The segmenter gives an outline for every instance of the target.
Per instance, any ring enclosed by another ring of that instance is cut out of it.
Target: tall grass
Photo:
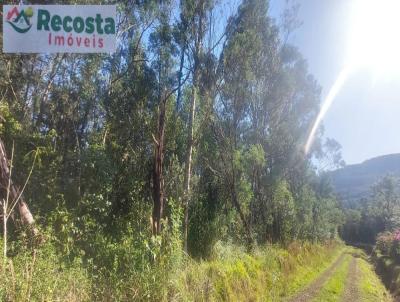
[[[249,254],[243,247],[218,242],[214,247],[212,259],[205,261],[195,261],[177,252],[170,251],[170,256],[175,254],[173,263],[165,260],[168,258],[143,262],[141,269],[135,261],[139,258],[131,255],[136,251],[125,246],[117,246],[104,255],[120,254],[115,259],[125,261],[123,269],[108,270],[83,265],[79,258],[67,265],[60,257],[52,245],[47,243],[34,252],[27,250],[10,257],[6,267],[1,267],[0,292],[0,301],[173,301],[277,301],[301,289],[326,268],[339,253],[342,245],[332,242],[324,244],[294,243],[285,248],[275,245],[259,247]]]
[[[195,262],[190,260],[186,268],[174,279],[169,289],[169,300],[174,301],[278,301],[298,291],[313,279],[332,262],[333,258],[337,257],[342,247],[339,243],[331,242],[324,245],[294,242],[285,248],[275,245],[257,248],[254,252],[248,254],[242,248],[231,245],[216,244],[214,259],[210,261]]]
[[[77,261],[67,266],[61,263],[54,249],[51,245],[47,244],[36,250],[23,250],[13,257],[8,257],[6,264],[1,263],[0,272],[1,276],[0,287],[0,301],[67,301],[71,302],[80,301],[90,301],[90,292],[91,284],[87,273]]]

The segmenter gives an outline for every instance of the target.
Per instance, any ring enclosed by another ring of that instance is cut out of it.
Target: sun
[[[357,70],[361,68],[368,68],[375,79],[382,76],[386,77],[395,78],[400,75],[400,0],[351,0],[351,19],[349,28],[348,55],[346,63],[330,90],[321,106],[320,111],[311,129],[304,148],[305,154],[308,154],[313,144],[315,136],[323,119],[350,76]]]
[[[399,71],[400,67],[400,0],[352,0],[351,24],[349,30],[349,46],[348,65],[359,67],[368,67],[381,72],[395,71]]]

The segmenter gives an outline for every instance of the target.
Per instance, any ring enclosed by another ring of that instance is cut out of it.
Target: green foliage
[[[15,118],[10,111],[9,105],[5,104],[1,104],[0,102],[0,116],[2,116],[4,120],[0,123],[0,134],[2,137],[7,136],[12,137],[17,135],[20,134],[21,129],[21,125]]]
[[[342,229],[342,237],[349,242],[359,242],[373,244],[377,239],[377,234],[384,232],[392,232],[399,228],[400,208],[400,196],[398,191],[399,185],[398,179],[389,176],[385,176],[371,188],[371,197],[367,200],[363,200],[364,205],[363,206],[348,212],[345,223]]]
[[[275,246],[269,246],[257,249],[250,254],[246,253],[242,247],[217,243],[214,250],[212,259],[206,262],[189,262],[186,268],[173,281],[171,288],[169,289],[171,300],[178,301],[255,301],[259,300],[266,301],[279,301],[302,289],[334,260],[342,249],[334,243],[323,245],[293,243],[286,250]]]
[[[367,302],[380,301],[386,302],[392,301],[391,297],[387,290],[379,278],[375,273],[375,269],[372,264],[369,263],[366,259],[365,254],[361,254],[361,256],[358,261],[359,271],[360,295],[360,299]]]
[[[40,250],[19,250],[20,254],[9,261],[5,271],[1,267],[1,273],[5,273],[10,277],[0,279],[2,300],[39,301],[46,299],[65,301],[130,301],[134,300],[147,301],[192,301],[199,300],[216,301],[245,300],[249,299],[272,301],[286,297],[302,289],[334,260],[342,249],[340,245],[332,242],[325,245],[318,245],[306,243],[292,243],[287,250],[276,246],[261,247],[249,254],[241,247],[220,242],[215,245],[211,261],[205,262],[198,262],[188,259],[183,262],[181,256],[175,257],[170,252],[164,253],[163,259],[159,258],[165,236],[173,236],[173,231],[167,231],[159,238],[153,238],[149,241],[143,239],[140,248],[127,238],[117,244],[99,243],[103,248],[100,253],[102,262],[85,264],[76,259],[68,264],[59,259],[59,254],[50,243],[46,243]],[[160,282],[168,278],[169,282]],[[170,261],[171,257],[178,261]]]
[[[280,181],[275,187],[275,191],[274,189],[272,204],[274,208],[271,212],[272,227],[275,229],[274,232],[277,237],[277,241],[286,243],[293,238],[293,220],[295,219],[295,215],[294,200],[292,194],[288,188],[288,184],[284,181]]]
[[[133,299],[159,301],[190,294],[192,278],[201,289],[209,276],[214,281],[212,294],[205,291],[201,295],[228,300],[237,295],[273,299],[264,289],[283,281],[282,274],[291,274],[292,267],[284,268],[284,261],[305,271],[306,263],[325,264],[320,257],[313,263],[311,247],[329,253],[324,247],[299,243],[298,260],[281,248],[256,249],[267,243],[288,246],[294,241],[324,242],[333,237],[342,221],[342,212],[327,183],[313,165],[313,158],[330,156],[336,164],[341,162],[340,146],[330,139],[323,146],[319,132],[316,138],[316,147],[307,158],[301,151],[306,137],[319,110],[320,88],[308,71],[306,62],[297,49],[283,40],[276,22],[268,16],[268,0],[243,0],[229,19],[216,30],[216,12],[225,7],[221,2],[184,0],[180,2],[134,1],[118,2],[118,49],[114,55],[14,55],[0,54],[0,135],[9,155],[14,144],[13,183],[22,188],[35,159],[31,178],[23,193],[38,225],[46,235],[45,246],[31,246],[19,224],[18,215],[9,232],[9,259],[19,271],[15,273],[21,288],[31,286],[31,300],[40,300],[44,297],[60,297],[72,300],[128,301]],[[33,249],[37,254],[38,276],[51,275],[59,266],[54,283],[49,281],[49,288],[40,293],[39,289],[47,284],[43,280],[24,280],[23,269],[33,260],[27,256]],[[384,193],[378,196],[382,204],[390,200],[383,222],[385,226],[395,227],[395,202]],[[163,228],[159,235],[151,226],[156,202],[165,204],[161,217]],[[188,255],[183,253],[184,202],[189,199]],[[172,289],[167,280],[180,273],[182,278],[185,289]],[[7,284],[5,295],[26,293]],[[211,260],[208,264],[193,262],[189,257]],[[0,190],[0,201],[7,195],[4,185]],[[155,177],[155,167],[161,162],[159,178]],[[221,39],[213,35],[219,31],[223,34]],[[256,250],[251,256],[243,251]],[[56,282],[62,284],[59,289],[54,289]],[[190,176],[189,189],[184,184]],[[154,151],[162,144],[160,154]],[[76,296],[68,296],[76,288]],[[194,274],[201,270],[198,280]],[[185,171],[190,166],[190,175]]]
[[[87,270],[83,269],[79,260],[67,264],[60,262],[59,255],[51,244],[47,243],[39,249],[34,251],[27,249],[22,245],[18,246],[18,254],[14,257],[9,259],[5,267],[1,266],[0,272],[2,276],[0,283],[0,299],[3,301],[40,301],[47,300],[70,301],[91,301],[90,293],[92,284],[89,277]]]
[[[222,234],[220,227],[221,222],[218,218],[219,211],[216,207],[218,201],[205,197],[204,200],[201,200],[191,207],[191,213],[189,233],[189,250],[191,255],[196,258],[209,258],[211,255],[215,244]]]

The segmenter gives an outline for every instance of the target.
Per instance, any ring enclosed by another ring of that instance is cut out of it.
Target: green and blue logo
[[[7,23],[11,25],[13,29],[19,33],[24,33],[28,32],[31,28],[32,27],[31,18],[32,18],[34,14],[33,9],[29,7],[20,11],[19,12],[18,7],[14,6],[7,14],[7,18],[6,16]]]

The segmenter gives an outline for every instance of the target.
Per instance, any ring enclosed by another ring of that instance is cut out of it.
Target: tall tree
[[[184,220],[184,249],[187,253],[188,247],[189,209],[189,204],[191,197],[191,185],[193,153],[195,132],[195,114],[199,95],[200,87],[199,79],[201,71],[201,61],[204,54],[204,39],[209,25],[208,15],[213,5],[213,0],[202,0],[198,1],[188,0],[181,1],[181,26],[184,31],[187,31],[189,36],[186,41],[187,45],[182,47],[192,50],[189,52],[191,79],[190,98],[189,105],[186,150],[184,180],[184,205],[185,209]],[[185,32],[181,34],[185,37]]]
[[[153,234],[159,234],[161,230],[161,221],[164,217],[164,212],[166,197],[164,179],[164,167],[165,145],[166,118],[167,103],[175,91],[183,84],[179,83],[177,88],[174,88],[174,57],[177,52],[174,42],[172,28],[170,20],[171,8],[167,1],[160,8],[159,25],[156,31],[150,36],[151,47],[157,58],[153,63],[157,73],[158,89],[157,125],[156,134],[154,138],[154,157],[153,180],[153,197],[154,201],[152,221],[153,221]]]

